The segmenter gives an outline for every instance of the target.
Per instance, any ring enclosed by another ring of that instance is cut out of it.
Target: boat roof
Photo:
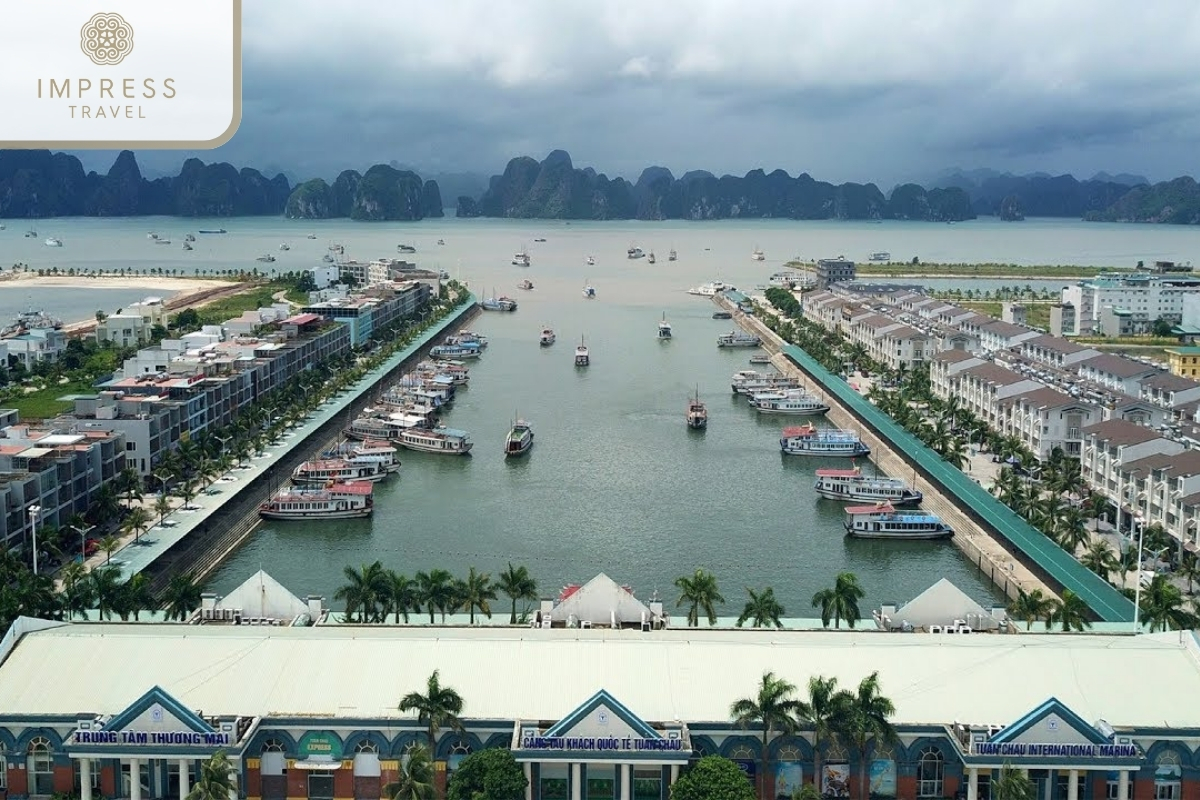
[[[458,429],[444,427],[440,427],[435,430],[427,432],[457,438],[468,438],[469,436],[468,432]]]
[[[323,470],[336,469],[350,465],[347,459],[338,458],[324,459],[312,460],[304,462],[297,469],[302,470],[306,469],[313,470]]]
[[[335,484],[327,490],[335,494],[370,495],[373,493],[374,485],[371,481],[349,481]]]
[[[784,437],[790,437],[810,434],[816,431],[816,427],[810,424],[808,424],[801,426],[791,426],[784,428],[783,433]]]
[[[889,503],[885,502],[864,506],[853,506],[845,508],[846,514],[857,515],[885,513],[890,513],[895,511],[894,507]]]
[[[817,477],[854,477],[862,475],[861,468],[855,467],[850,469],[834,468],[823,468],[816,470]]]

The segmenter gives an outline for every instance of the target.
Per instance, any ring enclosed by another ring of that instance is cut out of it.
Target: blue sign
[[[684,751],[682,739],[649,738],[635,737],[555,737],[527,736],[522,739],[521,750],[595,751]]]
[[[987,756],[1097,758],[1139,758],[1140,753],[1137,747],[1131,744],[1073,744],[1051,743],[996,743],[978,742],[973,745],[974,755]]]

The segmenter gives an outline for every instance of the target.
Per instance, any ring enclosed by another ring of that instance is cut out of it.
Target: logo
[[[82,51],[98,66],[106,66],[120,64],[133,51],[133,29],[118,13],[97,13],[83,25],[80,35]]]

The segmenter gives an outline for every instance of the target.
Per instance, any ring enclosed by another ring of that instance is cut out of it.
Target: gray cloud
[[[1064,4],[1025,0],[1000,4],[881,0],[864,3],[821,3],[798,0],[610,0],[602,5],[536,0],[509,3],[455,0],[419,4],[361,0],[338,7],[315,0],[245,4],[245,115],[235,140],[199,157],[325,176],[394,159],[430,170],[500,171],[511,156],[568,149],[577,164],[632,178],[646,165],[740,173],[762,166],[833,180],[873,180],[882,185],[952,165],[1060,172],[1133,171],[1164,179],[1189,170],[1196,139],[1200,93],[1192,77],[1200,52],[1200,6],[1181,0],[1137,4],[1114,0]],[[146,164],[178,166],[179,153],[141,155]],[[103,168],[107,154],[91,154],[87,165]]]

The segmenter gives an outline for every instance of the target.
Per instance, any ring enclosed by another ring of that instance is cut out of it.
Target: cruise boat
[[[822,429],[809,424],[803,426],[785,428],[780,443],[780,447],[783,454],[831,457],[859,457],[869,455],[870,449],[854,431],[839,429]]]
[[[575,366],[580,367],[586,367],[590,365],[590,353],[588,348],[581,337],[581,343],[576,347],[574,359]]]
[[[594,266],[596,262],[594,257],[589,255],[586,259],[585,263],[589,266]]]
[[[324,486],[331,481],[336,482],[363,481],[377,482],[385,478],[388,474],[377,461],[367,461],[355,463],[345,458],[306,461],[296,467],[291,476],[291,482],[298,486],[315,487]]]
[[[746,347],[759,347],[761,344],[761,338],[755,335],[740,331],[732,331],[717,338],[717,345],[721,348]]]
[[[266,263],[272,263],[276,261],[276,257],[268,253],[258,257],[255,261]]]
[[[497,297],[493,296],[482,301],[480,305],[483,310],[488,311],[512,312],[517,310],[518,305],[516,301],[510,298],[503,296]]]
[[[63,244],[62,240],[55,237],[47,237],[44,241],[44,245],[50,247],[63,247]]]
[[[672,248],[669,252],[668,259],[669,262],[673,262],[677,260],[677,254],[676,250]]]
[[[656,264],[656,257],[653,251],[651,250],[647,258],[648,263],[652,264]]]
[[[712,319],[721,320],[732,320],[732,313],[728,311],[719,310],[712,313]]]
[[[555,333],[552,329],[547,327],[542,329],[539,340],[540,346],[545,347],[551,346],[555,343],[556,339]]]
[[[466,359],[476,359],[480,357],[482,353],[482,349],[476,346],[472,346],[463,344],[443,344],[431,348],[430,355],[435,358],[444,358],[461,360]]]
[[[226,234],[228,230],[221,228],[217,229],[201,229],[196,232],[199,234]]]
[[[768,280],[768,286],[776,288],[791,289],[804,280],[804,274],[791,271],[783,271],[772,274]]]
[[[442,426],[432,429],[411,428],[402,432],[398,440],[399,444],[408,449],[424,452],[452,455],[469,455],[473,445],[467,432]]]
[[[513,265],[523,267],[527,267],[531,266],[531,258],[528,253],[523,250],[513,255],[511,263]]]
[[[869,256],[869,260],[873,262],[887,262],[891,260],[891,256],[889,252],[883,251],[873,253]]]
[[[381,466],[385,472],[390,473],[398,472],[401,467],[401,463],[397,457],[397,450],[385,440],[368,439],[359,442],[348,441],[322,454],[322,458],[337,459],[344,459],[354,463],[375,463]]]
[[[589,284],[586,284],[583,290],[583,296],[587,299],[596,299],[596,291],[594,287]]]
[[[643,258],[645,254],[639,247],[631,246],[627,251],[627,259],[638,259]]]
[[[752,252],[751,256],[752,260],[757,261],[765,261],[765,256],[764,252],[760,249],[756,247]]]
[[[733,287],[720,281],[713,281],[688,290],[688,294],[695,296],[714,297],[722,292],[729,290],[733,290]]]
[[[415,246],[404,244],[398,244],[397,247],[398,252],[410,254],[415,254],[417,251]]]
[[[919,505],[923,499],[923,493],[911,487],[901,479],[884,476],[865,476],[857,466],[850,469],[820,469],[816,471],[817,479],[814,488],[819,496],[833,500],[864,502],[887,502],[897,507]]]
[[[518,288],[522,290],[533,290],[534,286],[533,282],[527,279],[525,279],[518,284]]]
[[[534,434],[530,426],[526,421],[518,419],[513,425],[506,439],[504,453],[506,458],[523,456],[532,448],[534,441]]]
[[[950,538],[954,535],[953,530],[937,516],[930,513],[916,510],[898,511],[889,503],[880,503],[875,505],[848,507],[845,527],[848,537],[869,539],[899,539],[922,540]]]
[[[798,416],[816,416],[823,415],[830,410],[829,406],[813,395],[804,391],[789,390],[778,395],[766,394],[752,396],[749,402],[759,413]]]
[[[697,389],[696,394],[689,400],[686,411],[685,417],[688,428],[696,430],[701,430],[706,429],[708,418],[706,405],[699,398]]]
[[[673,336],[672,326],[665,318],[665,312],[662,319],[658,324],[658,339],[663,340],[671,339]]]
[[[395,413],[382,417],[363,416],[353,421],[342,433],[349,438],[364,441],[397,441],[404,431],[415,428],[431,429],[434,425],[430,417],[424,414]]]
[[[735,394],[752,395],[759,392],[773,391],[800,387],[798,379],[782,375],[776,372],[766,373],[753,370],[742,370],[734,373],[731,379],[731,389]]]
[[[771,364],[771,357],[766,354],[758,354],[750,357],[749,363],[755,365]]]
[[[290,251],[290,247],[291,246],[286,243],[281,243],[278,249],[281,251]]]
[[[318,489],[284,489],[260,505],[259,513],[263,518],[284,520],[297,519],[348,519],[369,517],[373,511],[373,484],[368,481],[339,484],[335,483]]]

